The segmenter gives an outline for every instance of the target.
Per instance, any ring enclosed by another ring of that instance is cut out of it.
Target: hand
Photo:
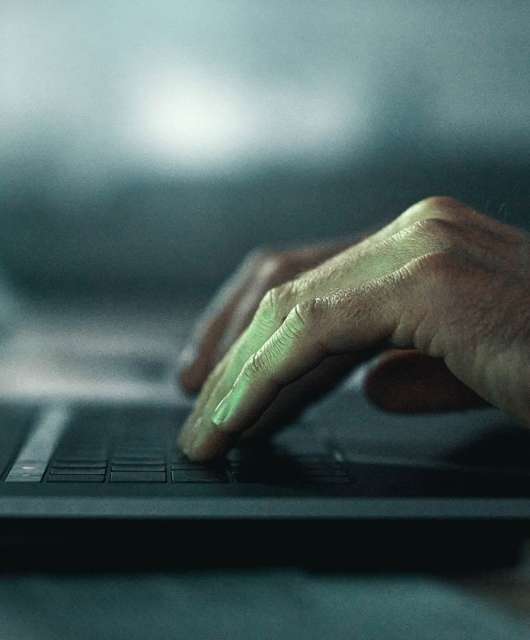
[[[250,323],[264,295],[272,288],[289,281],[347,248],[352,243],[345,240],[280,251],[260,250],[250,254],[236,273],[221,289],[199,320],[190,343],[181,355],[179,377],[180,384],[187,393],[198,392],[214,367]],[[421,356],[417,351],[389,350],[369,362],[356,376],[356,380],[370,400],[385,410],[408,412],[457,409],[476,405],[480,400],[463,386],[454,386],[442,362]],[[293,421],[313,402],[317,401],[349,375],[354,367],[364,362],[373,352],[369,350],[345,355],[329,357],[313,370],[282,390],[253,428],[245,432],[245,436],[267,435]]]
[[[186,392],[194,393],[200,390],[203,384],[215,366],[250,323],[262,299],[268,290],[292,279],[336,254],[351,244],[345,240],[280,251],[258,250],[251,253],[239,269],[221,289],[198,321],[192,340],[180,357],[179,382]],[[332,357],[282,391],[253,428],[245,433],[245,437],[268,434],[295,420],[309,404],[308,397],[314,402],[344,379],[361,360],[360,354]]]
[[[496,222],[448,198],[431,198],[415,205],[382,230],[265,295],[252,321],[212,372],[181,435],[180,444],[192,459],[205,460],[222,454],[262,416],[281,390],[329,358],[350,355],[391,342],[396,347],[416,350],[425,362],[435,362],[440,378],[459,393],[480,398],[513,414],[520,421],[530,423],[530,295],[529,290],[530,241],[525,233]]]

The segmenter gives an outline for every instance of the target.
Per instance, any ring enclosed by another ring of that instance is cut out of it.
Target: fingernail
[[[234,396],[233,391],[229,391],[228,393],[220,402],[215,408],[211,419],[214,424],[219,427],[228,422],[235,412],[235,408]]]

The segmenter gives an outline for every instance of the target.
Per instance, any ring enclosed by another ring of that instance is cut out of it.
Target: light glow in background
[[[382,1],[351,2],[211,0],[177,3],[167,0],[128,2],[124,0],[81,2],[3,0],[0,9],[0,161],[43,152],[68,175],[90,171],[102,176],[139,167],[178,173],[224,171],[240,164],[250,169],[276,162],[334,162],[345,154],[358,155],[391,128],[412,132],[444,148],[464,136],[477,145],[485,138],[504,145],[528,139],[529,52],[527,26],[514,2],[510,11],[493,2],[450,3]]]
[[[528,2],[403,0],[106,0],[0,0],[0,211],[4,233],[0,235],[0,261],[27,285],[58,289],[68,280],[70,287],[164,285],[176,287],[217,284],[256,243],[271,244],[357,233],[431,193],[450,193],[483,208],[528,211],[525,188],[528,184],[530,61]]]

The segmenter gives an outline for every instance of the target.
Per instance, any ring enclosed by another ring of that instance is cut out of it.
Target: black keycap
[[[97,474],[70,474],[66,475],[60,474],[49,474],[47,477],[47,482],[103,482],[106,476],[103,474],[95,475]]]
[[[199,464],[195,462],[189,461],[182,461],[171,463],[170,467],[177,470],[182,469],[186,470],[191,469],[198,469],[209,468]]]
[[[220,471],[207,469],[177,469],[171,471],[172,481],[176,483],[226,483],[228,480],[226,473]]]
[[[208,464],[201,464],[194,462],[188,461],[187,463],[183,462],[171,463],[170,466],[171,470],[196,471],[203,471],[210,472],[225,473],[227,468],[226,464],[222,463]]]
[[[52,467],[57,469],[62,468],[68,469],[79,468],[104,469],[106,468],[106,461],[95,461],[87,460],[83,461],[73,460],[54,460],[52,463]]]
[[[165,463],[164,457],[152,457],[148,455],[122,456],[115,455],[112,459],[112,464],[130,464],[153,465],[160,465]]]
[[[116,472],[120,471],[127,472],[135,472],[139,471],[144,472],[165,472],[166,468],[165,464],[153,464],[133,463],[128,464],[120,463],[111,463],[111,471]]]
[[[110,482],[116,482],[161,483],[166,483],[166,473],[157,471],[112,471],[110,475]]]
[[[54,465],[49,471],[49,475],[104,475],[105,471],[105,468],[76,467],[64,468],[56,468]]]

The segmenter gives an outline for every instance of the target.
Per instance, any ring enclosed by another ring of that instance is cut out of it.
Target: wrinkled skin
[[[376,351],[380,354],[365,366],[361,384],[369,397],[385,409],[403,411],[455,409],[488,403],[507,411],[522,423],[530,425],[530,238],[524,232],[497,222],[449,198],[435,197],[419,202],[376,233],[353,245],[319,247],[249,259],[236,280],[226,287],[199,332],[195,352],[189,353],[181,375],[182,385],[192,392],[201,389],[195,408],[180,434],[179,445],[192,460],[208,460],[224,454],[244,434],[267,430],[284,422],[334,385]]]

